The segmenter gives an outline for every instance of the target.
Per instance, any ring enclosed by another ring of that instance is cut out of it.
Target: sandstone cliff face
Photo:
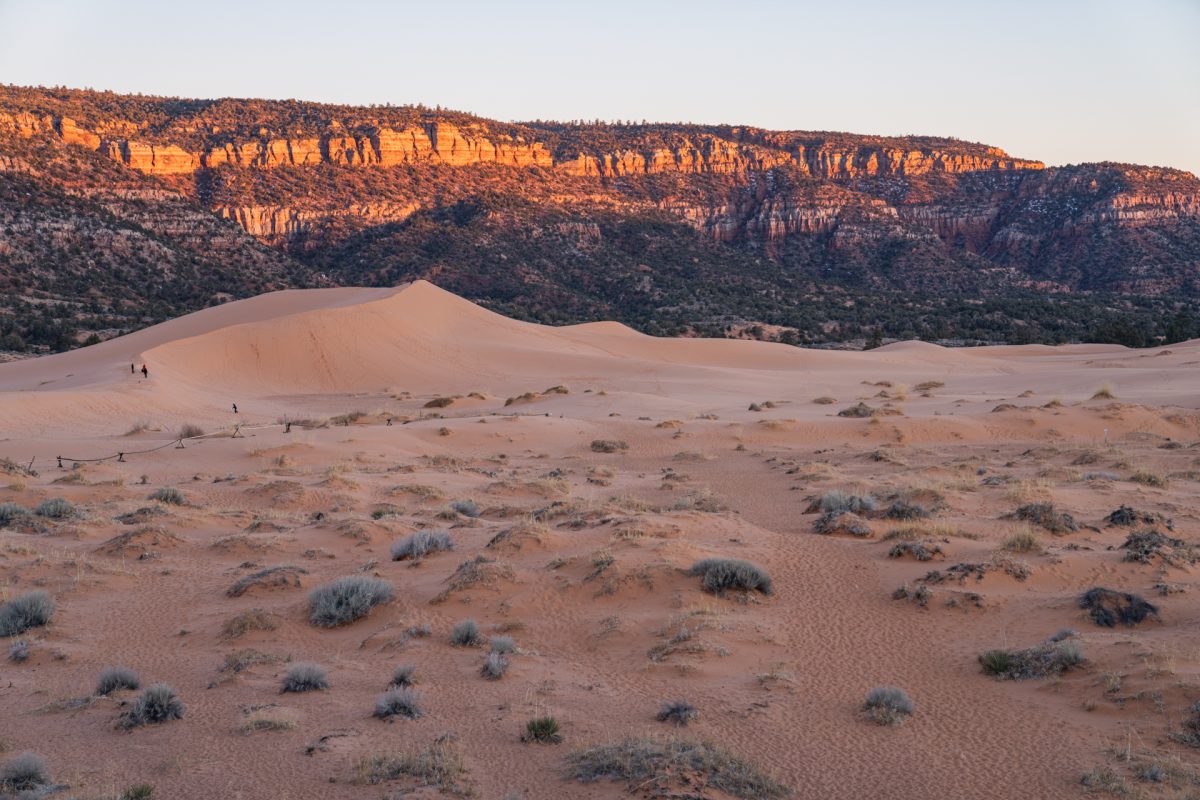
[[[404,221],[421,207],[415,203],[401,204],[383,202],[356,204],[336,209],[306,209],[284,206],[254,206],[232,207],[222,206],[212,209],[217,216],[234,221],[246,232],[264,242],[276,246],[285,245],[300,236],[311,233],[326,226],[333,220],[340,217],[353,219],[370,224]]]

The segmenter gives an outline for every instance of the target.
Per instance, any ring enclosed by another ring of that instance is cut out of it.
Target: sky
[[[290,98],[353,104],[425,102],[503,120],[592,119],[744,124],[777,129],[940,135],[984,142],[1053,165],[1107,160],[1176,167],[1200,174],[1200,0],[1008,0],[793,2],[774,0],[573,3],[536,0],[421,2],[208,1],[196,3],[59,0],[0,0],[0,83],[54,85],[173,96]]]

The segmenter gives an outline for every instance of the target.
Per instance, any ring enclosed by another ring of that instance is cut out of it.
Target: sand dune
[[[912,341],[857,354],[749,342],[651,339],[612,322],[553,328],[508,320],[422,282],[394,289],[282,292],[221,306],[72,353],[0,365],[0,500],[30,510],[49,499],[69,500],[77,511],[61,517],[7,510],[0,520],[0,599],[45,589],[58,605],[50,624],[20,633],[30,655],[0,663],[0,738],[10,751],[37,750],[72,797],[112,798],[136,783],[153,783],[156,798],[598,797],[653,796],[654,782],[581,782],[563,776],[567,752],[628,737],[708,739],[755,763],[806,798],[1052,798],[1081,796],[1083,774],[1096,786],[1146,797],[1183,797],[1199,781],[1195,749],[1177,741],[1200,681],[1194,546],[1200,543],[1200,341],[1140,352],[1107,345],[950,349]],[[119,664],[137,669],[144,683],[170,682],[186,707],[183,719],[121,732],[114,728],[136,694],[91,695],[99,670]],[[392,583],[395,597],[356,622],[329,629],[310,625],[307,591],[344,575],[374,576]],[[1064,628],[1085,659],[1062,674],[1016,682],[982,675],[980,653],[1036,647]],[[463,771],[436,785],[410,774],[363,783],[363,758],[421,752],[433,746],[460,753]],[[772,595],[709,595],[687,568],[707,557],[749,559],[772,576]],[[1136,627],[1099,628],[1077,603],[1095,585],[1135,593],[1157,604],[1159,615]],[[387,723],[370,715],[396,666],[415,667],[424,715]],[[452,647],[451,628],[472,617],[487,636],[511,635],[518,648],[498,681],[480,675],[487,647]],[[819,534],[814,506],[838,491],[874,499],[858,521],[870,535]],[[898,685],[915,700],[915,712],[898,727],[872,724],[860,710],[868,689]],[[391,544],[423,530],[446,530],[454,550],[393,562]],[[281,694],[280,682],[293,661],[315,661],[328,671],[328,690]],[[728,800],[698,769],[665,781],[664,792]],[[523,744],[525,722],[548,713],[562,724],[561,745]],[[1171,539],[1143,560],[1127,558],[1126,536],[1151,527]],[[689,701],[700,716],[680,730],[655,719],[662,702]],[[1059,517],[1017,520],[1012,513],[1042,502],[1070,515],[1073,529],[1050,530]],[[1124,505],[1145,515],[1133,527],[1110,524],[1106,515]],[[186,422],[208,431],[178,450],[175,441]],[[130,362],[149,365],[150,379],[129,375]],[[863,403],[874,416],[838,416]],[[927,547],[925,562],[898,543]]]

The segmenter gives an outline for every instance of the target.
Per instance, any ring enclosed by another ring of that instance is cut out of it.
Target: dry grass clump
[[[539,395],[533,392],[526,392],[518,396],[507,398],[504,404],[505,407],[520,403],[530,402],[539,398]]]
[[[515,579],[515,574],[511,567],[479,554],[474,559],[470,559],[459,564],[454,573],[446,579],[447,588],[433,599],[434,603],[444,602],[451,593],[477,587],[493,587],[502,581],[510,581]]]
[[[33,628],[43,626],[49,623],[55,609],[55,603],[46,591],[36,590],[16,597],[0,606],[0,636],[8,637],[19,635]]]
[[[823,513],[829,513],[852,512],[856,514],[862,514],[874,511],[877,505],[875,498],[869,495],[859,495],[835,490],[826,493],[815,503],[810,505],[808,511],[819,511]]]
[[[95,695],[106,696],[117,690],[135,690],[140,688],[140,680],[135,670],[118,666],[106,668],[100,672],[95,690]]]
[[[1092,400],[1108,399],[1109,400],[1116,399],[1115,391],[1112,385],[1106,382],[1097,389],[1091,397]]]
[[[448,531],[442,530],[422,530],[414,533],[394,543],[391,549],[391,557],[393,561],[397,561],[409,559],[418,560],[431,553],[451,550],[455,547]]]
[[[386,581],[363,575],[354,575],[340,578],[311,592],[309,598],[310,609],[309,618],[311,623],[320,627],[333,627],[353,621],[366,615],[374,607],[391,600],[394,588]]]
[[[161,487],[149,495],[148,499],[166,504],[180,506],[187,505],[187,500],[181,491],[174,487]]]
[[[283,731],[295,728],[295,723],[291,720],[270,714],[262,710],[258,710],[249,714],[243,719],[238,728],[241,733],[246,734],[267,731]]]
[[[1002,551],[1023,553],[1042,553],[1044,548],[1037,536],[1028,527],[1011,534],[1002,541],[999,546]]]
[[[942,388],[945,386],[945,382],[934,380],[929,380],[917,384],[913,387],[916,391],[923,392],[929,392],[935,389]]]
[[[412,788],[416,790],[431,788],[450,795],[463,797],[471,795],[469,786],[465,785],[467,771],[460,753],[447,739],[440,739],[430,747],[421,751],[411,751],[399,755],[381,754],[365,758],[359,763],[355,783],[362,784],[375,784],[399,780],[406,780],[414,784]],[[393,796],[406,795],[410,792],[403,792]]]
[[[417,681],[416,676],[416,668],[412,665],[400,665],[394,671],[391,680],[387,688],[409,688],[415,685]]]
[[[1165,475],[1158,473],[1144,470],[1140,470],[1133,473],[1129,479],[1132,482],[1156,488],[1167,488],[1171,480]]]
[[[819,405],[829,405],[833,404],[837,402],[836,398],[828,396],[821,396],[813,399],[812,402]]]
[[[1085,661],[1080,644],[1070,640],[1048,642],[1026,649],[1013,651],[1000,649],[987,651],[979,656],[979,662],[984,673],[1002,680],[1021,680],[1054,676],[1082,665]]]
[[[356,410],[343,414],[334,416],[329,419],[330,424],[347,426],[360,420],[367,416],[366,412],[361,410]]]
[[[1127,626],[1135,626],[1151,616],[1159,616],[1157,607],[1137,595],[1097,587],[1089,590],[1080,597],[1079,604],[1081,608],[1087,611],[1095,624],[1102,627],[1115,627],[1118,622]]]
[[[625,451],[629,449],[629,444],[622,440],[599,440],[592,440],[590,447],[593,452],[602,453],[612,453]]]
[[[266,568],[241,578],[226,591],[228,597],[239,597],[252,589],[301,588],[300,576],[308,574],[306,569],[299,567],[287,565]]]
[[[206,434],[205,430],[198,425],[187,423],[180,427],[177,434],[178,438],[184,439],[201,437]]]
[[[605,779],[623,781],[633,790],[660,797],[677,796],[683,790],[690,796],[705,797],[714,790],[742,800],[773,800],[790,796],[791,790],[757,766],[711,743],[701,741],[629,738],[614,744],[596,746],[571,753],[567,758],[568,776],[585,783]]]
[[[903,689],[892,687],[877,687],[869,691],[862,708],[869,719],[879,725],[901,725],[914,712],[915,706],[912,700]]]
[[[1195,748],[1200,748],[1200,700],[1190,706],[1186,711],[1186,715],[1182,719],[1180,731],[1169,734],[1171,739],[1182,744]]]
[[[168,721],[182,719],[184,715],[184,707],[173,688],[167,684],[159,683],[148,687],[134,702],[128,711],[123,714],[121,723],[122,727],[129,728],[139,727],[148,724],[161,724]]]
[[[748,561],[733,559],[707,558],[694,563],[687,574],[694,576],[700,576],[702,588],[706,591],[718,595],[722,595],[729,591],[752,592],[756,591],[768,596],[774,593],[771,579],[764,570]]]
[[[437,397],[430,400],[424,404],[423,408],[445,408],[451,406],[457,398],[452,396],[445,396],[443,397]]]
[[[388,690],[376,698],[373,716],[380,719],[389,720],[397,716],[409,719],[416,719],[422,716],[422,712],[419,695],[410,689],[402,687]]]
[[[281,693],[300,693],[328,689],[329,685],[325,669],[316,664],[308,662],[299,662],[290,666],[281,683]]]
[[[483,677],[490,680],[499,680],[507,671],[510,665],[509,659],[503,654],[499,652],[493,651],[486,656],[480,671]]]

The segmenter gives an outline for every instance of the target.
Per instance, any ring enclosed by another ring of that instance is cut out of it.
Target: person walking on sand
[[[132,362],[130,366],[131,372],[131,374],[136,374],[136,370],[135,366]]]
[[[232,410],[234,414],[238,414],[238,407],[236,403],[232,403]]]
[[[141,371],[144,377],[144,378],[148,378],[148,369],[146,365],[147,364],[143,364],[141,368]]]

